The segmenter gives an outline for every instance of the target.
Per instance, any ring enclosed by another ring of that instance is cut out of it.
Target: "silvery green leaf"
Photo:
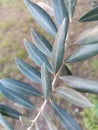
[[[57,128],[55,124],[51,118],[49,118],[51,117],[47,115],[49,114],[43,113],[42,115],[44,118],[48,126],[49,130],[57,130]]]
[[[85,22],[94,21],[98,20],[98,6],[94,8],[81,17],[79,21],[81,22]]]
[[[37,5],[39,5],[43,10],[44,8],[45,12],[47,12],[49,16],[54,17],[54,13],[52,7],[48,4],[43,3],[45,2],[38,2]]]
[[[7,120],[1,115],[1,112],[0,115],[0,124],[7,130],[14,130]]]
[[[21,115],[19,112],[12,108],[2,104],[0,104],[0,112],[2,115],[10,117],[15,119],[19,119],[19,118]]]
[[[44,62],[46,65],[46,66],[51,73],[52,71],[52,69],[47,59],[43,53],[33,44],[29,42],[26,40],[25,41],[25,46],[30,57],[40,68],[43,64]]]
[[[41,84],[41,76],[39,72],[34,68],[32,68],[34,67],[30,65],[24,61],[18,58],[16,58],[16,63],[18,67],[22,74],[24,74],[27,78],[36,83]]]
[[[67,63],[75,62],[79,62],[85,60],[94,56],[97,54],[98,54],[98,43],[94,44],[88,45],[85,45],[81,47],[79,48],[81,49],[79,49],[70,55],[65,61]]]
[[[41,52],[47,56],[51,57],[52,53],[52,47],[50,43],[46,40],[44,36],[43,36],[39,33],[34,30],[35,29],[31,29],[31,34],[33,41],[35,45]]]
[[[56,88],[55,91],[63,98],[73,104],[80,107],[84,108],[93,107],[93,104],[83,95],[75,90],[72,89],[67,87],[61,87],[63,86]]]
[[[57,32],[56,26],[55,25],[52,19],[51,18],[41,7],[34,3],[28,0],[24,0],[24,2],[28,9],[31,14],[36,20],[45,31],[51,35],[55,36]]]
[[[64,128],[66,130],[81,130],[81,129],[77,123],[68,113],[55,103],[51,102],[52,107],[54,110],[54,112],[57,118]]]
[[[55,19],[58,26],[59,27],[63,21],[66,16],[66,19],[68,19],[68,13],[65,5],[64,0],[52,0],[52,4],[54,12]]]
[[[28,109],[32,109],[31,110],[36,108],[34,104],[22,94],[20,94],[14,91],[10,90],[6,88],[1,84],[0,85],[0,92],[8,99],[14,102],[15,103],[19,104],[20,106]]]
[[[70,22],[73,16],[76,4],[77,0],[64,0],[65,2],[66,7],[68,11]]]
[[[41,69],[41,74],[42,84],[43,94],[45,99],[47,99],[50,95],[52,87],[50,75],[45,65],[44,63]]]
[[[87,79],[76,76],[64,76],[59,78],[62,80],[64,80],[62,81],[70,86],[70,87],[79,91],[90,93],[93,93],[98,94],[98,81]]]
[[[72,73],[68,67],[67,65],[63,64],[61,71],[61,75],[63,76],[68,75],[72,75]]]
[[[19,93],[26,94],[24,95],[37,96],[42,96],[40,92],[38,90],[26,83],[21,81],[9,78],[4,79],[0,80],[1,84],[3,84],[3,86],[4,86],[10,90],[17,91]]]
[[[98,45],[98,26],[95,26],[95,27],[87,29],[87,30],[80,34],[81,35],[77,37],[73,43],[74,44],[84,45],[85,44],[93,44],[97,43]]]
[[[68,27],[68,22],[66,18],[65,18],[62,23],[61,26],[60,26],[57,34],[55,40],[52,53],[53,54],[52,59],[53,70],[56,75],[57,72],[60,68],[63,60],[65,48],[65,43]]]

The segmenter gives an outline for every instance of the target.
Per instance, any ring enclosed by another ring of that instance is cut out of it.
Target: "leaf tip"
[[[28,48],[29,42],[28,40],[24,39],[24,43],[26,50]]]
[[[24,4],[27,5],[28,4],[28,0],[24,0]]]
[[[16,57],[15,57],[15,62],[18,63],[16,62],[20,59]]]
[[[20,62],[20,58],[15,58],[15,62],[18,67],[19,67]]]
[[[31,26],[30,29],[31,34],[34,30]]]
[[[24,0],[25,5],[29,4],[31,2],[28,0]]]

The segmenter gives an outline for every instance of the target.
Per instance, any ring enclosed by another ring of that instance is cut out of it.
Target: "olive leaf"
[[[85,22],[94,21],[98,20],[98,7],[95,7],[95,8],[91,10],[81,17],[79,21],[81,22]]]
[[[22,114],[17,111],[16,110],[12,108],[7,106],[7,105],[0,104],[0,112],[2,115],[10,117],[15,119],[19,119],[19,118]]]
[[[3,117],[1,113],[0,114],[0,124],[7,130],[14,130],[7,120]]]
[[[18,105],[24,108],[31,109],[32,110],[36,109],[36,106],[26,97],[22,94],[20,94],[12,90],[10,90],[5,87],[0,83],[0,92],[8,99],[12,101]]]
[[[94,56],[97,54],[98,54],[98,43],[94,44],[88,45],[85,45],[81,47],[76,51],[69,56],[65,61],[65,63],[78,62],[85,60]]]
[[[21,81],[9,78],[4,79],[0,80],[1,84],[10,90],[17,91],[19,93],[31,96],[42,96],[42,95],[38,90],[26,83]]]
[[[50,95],[52,88],[51,80],[50,75],[45,65],[44,63],[41,69],[41,74],[42,84],[43,94],[45,99],[49,99],[48,98]]]
[[[54,110],[54,112],[57,118],[65,129],[66,130],[81,130],[81,129],[74,119],[69,115],[71,114],[69,114],[59,106],[55,103],[51,101],[51,105]]]
[[[64,0],[65,2],[66,7],[68,12],[70,21],[72,21],[72,19],[75,9],[77,0]]]
[[[42,115],[44,118],[48,126],[49,130],[57,130],[55,123],[53,121],[49,115],[48,117],[48,114],[43,112]]]
[[[24,0],[24,2],[32,16],[33,16],[43,29],[51,35],[54,36],[56,35],[57,31],[56,27],[53,21],[49,15],[39,6],[33,2],[32,2],[28,0]]]
[[[55,40],[53,47],[52,55],[53,54],[52,60],[53,70],[55,74],[56,74],[59,69],[61,66],[63,60],[65,48],[65,43],[68,27],[68,22],[66,18],[65,18],[62,23],[61,26],[60,26],[57,34]]]
[[[93,105],[86,97],[75,90],[74,90],[70,88],[61,86],[61,87],[56,88],[55,91],[63,98],[73,104],[83,108],[93,107]]]
[[[15,59],[17,60],[15,60],[18,67],[22,74],[24,74],[27,78],[36,83],[41,84],[41,75],[34,67],[22,60],[18,58]]]
[[[71,75],[73,76],[63,76],[59,78],[62,80],[63,80],[63,82],[67,84],[72,88],[82,92],[93,93],[98,94],[98,81],[89,79],[87,79],[77,76]]]
[[[64,0],[52,0],[52,6],[54,11],[54,15],[56,22],[58,26],[59,27],[63,21],[66,16],[66,19],[68,19],[68,13],[65,5]]]
[[[52,53],[52,47],[50,43],[48,43],[50,42],[46,40],[46,38],[39,33],[33,29],[31,29],[31,35],[35,45],[41,52],[47,56],[51,57]]]
[[[84,45],[88,44],[86,45],[93,44],[97,43],[98,45],[98,26],[94,26],[96,27],[90,28],[80,34],[75,40],[72,44]]]
[[[24,40],[24,43],[27,51],[31,59],[40,67],[44,64],[42,63],[45,63],[49,71],[52,73],[52,70],[51,65],[50,65],[48,60],[44,54],[33,44],[26,40]]]

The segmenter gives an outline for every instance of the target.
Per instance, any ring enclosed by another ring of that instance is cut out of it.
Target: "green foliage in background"
[[[85,112],[82,113],[84,117],[83,120],[84,125],[86,126],[87,130],[97,130],[98,128],[98,121],[97,123],[98,117],[98,96],[94,95],[90,95],[89,99],[92,101],[95,106],[96,107],[89,109],[83,111]],[[91,115],[92,115],[92,116],[91,117]]]
[[[10,78],[0,79],[0,91],[3,96],[8,99],[12,101],[16,105],[25,109],[32,111],[36,111],[31,120],[29,120],[26,116],[12,108],[6,105],[0,104],[0,123],[8,130],[12,130],[14,129],[11,125],[5,118],[4,116],[7,116],[16,119],[20,120],[26,127],[27,125],[27,130],[31,130],[34,126],[36,130],[40,130],[37,122],[39,117],[42,116],[45,120],[49,130],[56,130],[58,129],[52,118],[47,111],[45,113],[45,107],[48,103],[53,110],[55,116],[65,130],[81,130],[81,128],[74,118],[66,110],[61,107],[61,104],[58,104],[53,100],[55,93],[59,96],[76,106],[83,108],[89,109],[94,107],[94,106],[85,95],[80,92],[87,93],[98,94],[98,81],[77,76],[72,73],[66,64],[73,63],[83,61],[94,56],[98,54],[98,26],[93,27],[86,30],[79,36],[73,41],[70,41],[70,33],[69,31],[70,23],[73,23],[73,19],[74,11],[76,6],[77,0],[72,1],[70,0],[51,0],[51,7],[43,3],[39,4],[39,5],[32,2],[28,0],[23,0],[26,6],[33,17],[45,31],[47,33],[53,38],[53,43],[51,43],[41,34],[35,30],[31,28],[30,30],[32,39],[33,42],[29,41],[25,39],[24,42],[25,47],[30,58],[38,67],[38,70],[27,62],[19,58],[16,58],[15,61],[20,72],[32,82],[33,82],[41,87],[42,91],[37,90],[36,85],[34,86],[31,85],[22,81]],[[88,12],[80,18],[79,22],[89,22],[98,20],[98,7],[95,8]],[[39,107],[28,98],[29,96],[38,98],[44,100],[41,106]],[[69,43],[71,47],[72,46],[76,45],[80,47],[66,57],[69,47]],[[45,11],[48,7],[48,13]],[[54,20],[51,18],[54,17]],[[44,5],[44,7],[41,6]]]

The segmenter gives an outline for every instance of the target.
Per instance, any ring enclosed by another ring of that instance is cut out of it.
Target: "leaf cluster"
[[[24,115],[9,107],[1,104],[0,107],[0,123],[8,130],[13,130],[12,126],[5,120],[4,116],[13,117],[11,118],[19,119],[23,123],[29,125],[27,130],[31,130],[34,125],[36,130],[40,130],[37,123],[38,118],[41,116],[44,118],[48,126],[49,130],[58,130],[55,124],[51,118],[48,113],[44,113],[44,110],[47,103],[50,103],[51,107],[52,107],[57,118],[65,130],[81,130],[80,126],[77,123],[70,114],[59,105],[53,101],[53,97],[55,93],[62,97],[62,98],[75,105],[79,107],[86,108],[95,106],[82,94],[80,92],[98,94],[98,82],[90,79],[86,79],[78,76],[73,75],[69,68],[68,69],[67,63],[78,62],[82,61],[96,55],[98,52],[98,36],[97,38],[98,26],[89,29],[85,31],[73,41],[71,42],[71,46],[77,45],[81,47],[65,59],[68,46],[68,39],[70,34],[68,30],[70,25],[73,21],[73,17],[76,4],[78,0],[51,0],[52,8],[44,4],[44,7],[48,7],[49,11],[53,13],[54,20],[53,21],[52,16],[47,13],[44,8],[37,4],[28,0],[23,0],[26,6],[31,14],[39,24],[47,33],[53,37],[54,41],[55,42],[51,43],[41,34],[34,29],[31,28],[30,31],[32,39],[32,42],[25,39],[24,41],[25,47],[31,60],[41,69],[39,71],[22,59],[16,58],[16,63],[21,73],[33,82],[40,85],[42,89],[42,92],[40,92],[34,87],[24,82],[17,80],[9,78],[1,79],[0,82],[0,92],[8,99],[12,101],[19,106],[28,109],[32,110],[37,111],[37,115],[31,120],[27,119]],[[85,22],[98,20],[98,6],[90,11],[80,18],[79,22]],[[45,100],[40,108],[39,108],[33,103],[29,100],[28,96],[35,96],[41,98],[41,97]]]

